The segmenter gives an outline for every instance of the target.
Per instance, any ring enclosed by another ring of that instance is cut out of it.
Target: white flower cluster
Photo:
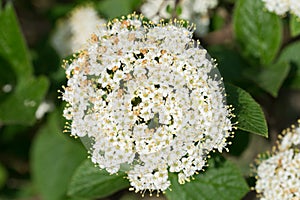
[[[64,57],[73,54],[73,53],[86,48],[87,41],[90,37],[91,33],[95,32],[102,27],[98,25],[104,24],[105,22],[103,19],[99,18],[95,9],[90,5],[83,5],[85,6],[80,6],[74,9],[67,18],[58,21],[55,31],[52,36],[51,41],[52,46],[56,49],[60,56]]]
[[[300,17],[300,1],[298,0],[262,0],[265,4],[265,6],[268,11],[276,13],[278,15],[283,15],[290,11],[290,12],[294,14],[298,17]]]
[[[168,172],[178,172],[179,183],[183,183],[205,166],[209,152],[216,149],[221,153],[227,144],[226,138],[232,135],[232,129],[230,108],[224,102],[224,90],[221,79],[216,72],[216,68],[206,51],[200,47],[199,43],[192,40],[192,32],[189,28],[185,28],[183,22],[174,21],[166,24],[155,24],[143,22],[142,16],[132,14],[120,20],[115,19],[107,24],[107,29],[91,36],[89,47],[66,66],[66,72],[68,79],[63,98],[68,104],[64,111],[65,118],[72,121],[70,128],[72,136],[87,137],[93,141],[91,145],[91,159],[95,164],[113,174],[121,170],[126,172],[132,187],[137,191],[151,190],[163,191],[169,188]]]
[[[282,135],[279,136],[280,141],[279,142],[278,147],[280,151],[288,150],[286,149],[297,147],[295,146],[300,145],[300,127],[295,127],[293,124],[292,128],[289,128],[283,131]]]
[[[300,199],[300,154],[299,150],[300,140],[300,127],[298,126],[297,128],[293,127],[283,132],[283,137],[280,136],[280,140],[278,144],[278,148],[276,153],[267,159],[262,161],[259,165],[257,169],[257,180],[255,188],[262,200],[296,200]]]
[[[198,32],[199,35],[203,35],[208,31],[208,27],[210,23],[209,12],[208,14],[209,9],[212,9],[216,7],[218,3],[218,0],[182,0],[177,2],[176,0],[147,0],[141,7],[141,12],[148,18],[157,23],[160,19],[167,19],[171,18],[174,13],[177,17],[182,19],[189,20],[196,24],[198,28],[197,27],[196,33]],[[175,14],[178,7],[180,12]]]

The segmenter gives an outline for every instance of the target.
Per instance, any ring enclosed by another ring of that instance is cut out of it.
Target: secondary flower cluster
[[[293,200],[300,199],[300,154],[299,150],[300,140],[300,128],[298,124],[298,127],[292,126],[292,128],[284,131],[279,140],[277,148],[273,154],[267,159],[262,161],[259,165],[257,169],[257,180],[255,188],[262,200]]]
[[[173,0],[147,0],[141,7],[141,12],[148,18],[152,20],[157,22],[161,19],[169,19],[175,16],[174,14],[178,17],[185,20],[189,20],[196,24],[197,28],[196,33],[200,35],[204,34],[208,31],[208,27],[210,23],[209,10],[214,8],[218,5],[218,0],[183,0],[179,1]]]
[[[85,6],[80,6],[71,11],[68,17],[65,18],[58,21],[57,26],[53,35],[51,39],[51,44],[59,54],[62,57],[68,56],[73,54],[73,53],[86,48],[87,41],[89,38],[91,33],[95,32],[98,29],[102,28],[101,24],[103,24],[106,22],[103,19],[99,18],[96,11],[92,5],[83,5]]]
[[[300,1],[298,0],[262,0],[265,4],[265,6],[268,11],[276,13],[278,15],[283,15],[290,11],[292,13],[299,17],[300,17]]]
[[[131,185],[136,191],[153,190],[163,191],[169,188],[168,172],[176,172],[180,183],[183,183],[205,166],[208,153],[213,150],[223,151],[227,144],[226,138],[232,135],[232,129],[230,107],[225,105],[224,89],[220,78],[213,60],[209,58],[207,51],[200,47],[199,42],[193,41],[191,27],[186,28],[186,23],[177,21],[156,24],[144,22],[141,17],[134,14],[120,20],[116,19],[107,24],[107,29],[91,35],[89,47],[66,65],[67,85],[64,89],[63,99],[68,103],[64,111],[65,118],[72,121],[70,127],[71,135],[82,137],[88,137],[91,141],[91,160],[101,168],[112,174],[122,170],[126,172]]]

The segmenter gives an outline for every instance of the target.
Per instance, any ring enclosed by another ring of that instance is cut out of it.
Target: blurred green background
[[[0,10],[0,199],[47,199],[51,200],[66,199],[94,199],[70,196],[69,183],[76,169],[89,156],[81,142],[63,133],[64,121],[62,114],[63,105],[58,92],[66,82],[64,70],[61,66],[63,60],[51,45],[50,40],[58,20],[68,15],[71,10],[77,6],[88,2],[84,0],[24,0],[6,1],[2,0]],[[280,131],[296,121],[300,116],[300,55],[299,33],[297,29],[299,22],[292,16],[282,18],[261,10],[256,12],[254,8],[261,6],[257,0],[224,0],[219,2],[218,7],[212,11],[209,32],[205,35],[198,38],[212,57],[216,59],[221,73],[227,83],[234,84],[249,92],[262,107],[269,127],[269,135],[268,139],[242,131],[238,131],[231,147],[231,151],[224,156],[234,162],[246,178],[249,176],[249,165],[257,154],[270,148],[275,142],[277,135]],[[143,0],[95,0],[91,2],[95,7],[100,16],[106,19],[110,19],[131,13],[136,10],[138,13]],[[140,195],[129,193],[126,185],[106,194],[105,199],[140,199]],[[249,29],[243,20],[254,21],[255,26],[254,30]],[[252,191],[244,199],[253,199],[255,195]],[[250,5],[250,13],[242,9]],[[258,26],[264,28],[258,30]]]

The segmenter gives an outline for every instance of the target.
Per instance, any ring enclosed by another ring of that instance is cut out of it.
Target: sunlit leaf
[[[100,198],[108,196],[122,189],[130,187],[128,180],[124,179],[125,173],[119,172],[118,171],[118,175],[111,175],[104,170],[100,170],[99,167],[95,166],[90,160],[86,160],[80,165],[73,176],[68,189],[68,195],[76,197],[96,198]]]
[[[300,18],[295,16],[296,15],[291,15],[290,22],[290,31],[292,36],[295,37],[299,35],[300,33]]]
[[[264,137],[268,137],[268,129],[265,117],[263,112],[260,106],[251,96],[251,95],[242,89],[232,85],[228,84],[226,84],[227,102],[228,104],[233,106],[234,109],[233,112],[236,115],[233,119],[233,121],[237,122],[237,128],[248,132],[264,136]]]
[[[275,57],[280,47],[282,36],[283,28],[279,16],[269,12],[265,11],[264,7],[264,3],[260,0],[238,0],[235,6],[235,9],[233,17],[234,31],[236,40],[238,41],[244,53],[250,61],[257,60],[262,64],[266,65],[271,63]]]
[[[240,172],[238,168],[234,165],[228,161],[224,161],[226,162],[218,163],[215,165],[210,165],[208,169],[198,175],[194,176],[195,179],[190,182],[180,185],[177,179],[177,175],[171,173],[171,187],[172,191],[167,191],[166,195],[169,200],[215,200],[213,199],[222,200],[240,200],[249,190],[248,186]]]

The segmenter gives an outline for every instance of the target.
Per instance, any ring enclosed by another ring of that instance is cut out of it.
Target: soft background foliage
[[[58,20],[67,15],[76,6],[86,2],[82,0],[21,0],[11,2],[0,0],[0,199],[90,200],[95,199],[141,199],[141,195],[128,192],[129,183],[122,173],[111,176],[95,167],[89,160],[87,151],[80,141],[63,132],[65,122],[62,116],[63,103],[57,97],[61,94],[57,92],[66,81],[64,71],[61,67],[62,60],[50,44],[50,37]],[[233,106],[237,131],[227,154],[212,153],[208,168],[194,177],[193,181],[184,185],[179,185],[174,175],[170,175],[172,183],[171,190],[160,195],[160,199],[181,200],[202,200],[218,199],[222,200],[255,199],[255,194],[248,189],[255,184],[250,173],[249,165],[257,154],[271,147],[280,131],[296,121],[300,116],[300,20],[291,14],[284,18],[266,11],[261,0],[220,0],[217,8],[211,11],[211,22],[208,34],[200,38],[201,43],[215,60],[224,79],[227,96],[227,103]],[[102,18],[110,19],[138,11],[143,0],[93,0],[92,3]],[[51,110],[42,117],[36,117],[36,111],[42,102],[49,103]],[[145,199],[150,198],[147,193]]]

